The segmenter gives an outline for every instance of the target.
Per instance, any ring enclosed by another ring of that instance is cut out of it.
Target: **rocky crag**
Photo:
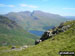
[[[65,32],[66,31],[71,27],[73,27],[71,26],[75,23],[73,23],[69,25],[64,25],[65,21],[64,23],[62,23],[57,27],[52,28],[51,30],[45,31],[41,38],[40,39],[35,41],[35,45],[39,44],[41,42],[46,40],[50,38],[52,38],[56,35],[62,33],[60,32]]]

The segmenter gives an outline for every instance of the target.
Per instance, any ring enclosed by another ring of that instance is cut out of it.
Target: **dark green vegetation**
[[[41,43],[37,45],[26,49],[21,51],[16,51],[6,52],[2,52],[1,51],[0,56],[7,56],[5,55],[10,56],[60,56],[59,53],[59,51],[75,51],[75,21],[70,21],[63,24],[66,25],[72,25],[67,31],[63,32],[60,33],[55,36],[54,37],[44,41],[45,42],[41,42]]]
[[[12,12],[5,15],[6,16],[10,19],[14,20],[25,29],[28,30],[42,30],[40,31],[45,30],[47,29],[44,29],[44,27],[57,26],[62,22],[66,21],[65,17],[60,16],[60,15],[48,13],[40,11],[36,11],[30,12],[31,11],[27,11],[23,12]]]
[[[29,33],[18,25],[15,21],[10,20],[6,17],[2,16],[0,16],[0,46],[6,45],[4,46],[11,45],[23,45],[28,44],[29,45],[34,44],[35,39],[39,38]]]

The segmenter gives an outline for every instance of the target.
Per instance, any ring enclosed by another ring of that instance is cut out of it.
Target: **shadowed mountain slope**
[[[37,36],[31,34],[18,25],[15,21],[10,20],[6,17],[2,16],[0,16],[0,46],[6,45],[4,46],[9,45],[20,45],[31,44],[29,45],[34,44],[34,40],[38,38],[39,37],[35,37]]]

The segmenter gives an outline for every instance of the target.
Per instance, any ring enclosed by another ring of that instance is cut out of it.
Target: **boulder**
[[[16,47],[14,46],[12,46],[11,49],[16,49]]]
[[[26,45],[24,45],[23,48],[28,48],[28,46]]]
[[[62,29],[63,30],[65,31],[69,28],[67,26],[63,26]]]
[[[56,30],[51,33],[54,35],[58,34],[58,30]]]
[[[63,24],[65,23],[61,23],[58,27],[58,28],[62,28],[64,25]]]
[[[52,37],[52,33],[53,32],[48,31],[44,32],[44,33],[40,39],[41,40],[43,41],[47,39]]]
[[[35,40],[35,45],[39,44],[42,40]]]

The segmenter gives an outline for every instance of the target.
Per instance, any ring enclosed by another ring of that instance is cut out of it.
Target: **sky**
[[[62,15],[60,16],[75,16],[75,0],[0,0],[0,14],[6,14],[10,12],[14,12],[27,11],[31,11],[38,10],[50,13]]]

